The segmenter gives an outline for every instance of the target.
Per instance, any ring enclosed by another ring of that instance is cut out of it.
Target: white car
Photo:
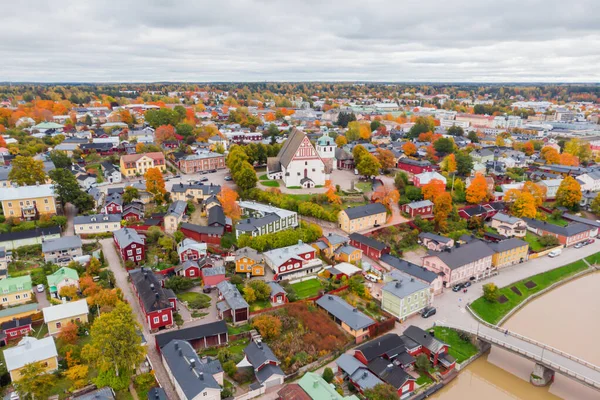
[[[552,251],[547,255],[552,258],[555,257],[559,256],[562,252],[562,250],[561,249],[557,249]]]
[[[44,286],[43,284],[38,284],[36,288],[37,292],[41,293],[44,292],[45,287]]]

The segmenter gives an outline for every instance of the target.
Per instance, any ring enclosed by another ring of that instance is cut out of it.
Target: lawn
[[[184,292],[177,295],[180,301],[185,302],[189,304],[195,301],[202,301],[210,303],[211,299],[208,295],[200,293],[194,292]]]
[[[268,174],[264,174],[260,176],[259,175],[259,180],[263,181],[264,180],[269,180],[269,179],[267,175]]]
[[[269,180],[265,181],[263,181],[259,182],[264,186],[271,187],[278,187],[280,186],[279,182],[278,182],[274,180]]]
[[[457,363],[461,363],[478,353],[478,348],[468,340],[464,340],[460,337],[458,332],[452,329],[444,327],[437,326],[434,327],[435,337],[439,339],[450,346],[449,349],[449,354],[455,358]]]
[[[290,286],[294,291],[297,295],[298,299],[303,299],[312,297],[316,296],[323,287],[323,285],[319,279],[310,279],[305,281],[292,284]]]
[[[310,199],[313,195],[311,194],[285,194],[286,197],[289,197],[294,199],[298,201],[309,201]]]
[[[536,235],[528,231],[525,236],[524,240],[529,243],[529,246],[531,250],[537,252],[543,249],[544,247],[538,242],[539,236]]]
[[[369,182],[360,182],[355,185],[355,188],[359,189],[360,191],[364,193],[371,192],[372,190],[372,184]]]
[[[271,307],[271,304],[269,300],[258,301],[258,300],[250,304],[250,312],[256,311],[259,310],[266,309]]]
[[[568,221],[567,221],[561,217],[554,219],[556,218],[549,217],[547,220],[547,222],[555,225],[564,227],[565,226],[568,224]]]
[[[474,312],[487,322],[494,324],[498,323],[507,313],[522,302],[531,295],[540,291],[551,285],[588,268],[588,265],[582,260],[577,261],[543,273],[538,274],[502,288],[498,290],[500,296],[504,296],[509,300],[503,303],[495,302],[490,302],[481,297],[474,301],[471,306]],[[524,284],[531,281],[537,285],[529,288]],[[514,286],[520,291],[522,295],[517,294],[510,288]],[[600,255],[595,254],[594,257],[600,257]]]
[[[600,262],[600,252],[599,252],[584,258],[591,264],[599,264]]]
[[[228,334],[230,335],[234,335],[238,334],[252,330],[252,327],[248,324],[244,324],[242,325],[234,326],[228,325]]]
[[[426,385],[433,382],[433,380],[428,376],[424,374],[422,375],[420,375],[419,378],[416,379],[416,384],[420,386]]]

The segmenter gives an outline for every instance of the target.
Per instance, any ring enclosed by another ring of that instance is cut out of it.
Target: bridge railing
[[[509,343],[486,334],[482,332],[449,324],[444,322],[439,325],[442,326],[472,334],[486,341],[517,353],[523,355],[528,358],[541,363],[553,370],[574,378],[588,385],[597,389],[600,389],[600,382],[592,379],[554,362]]]

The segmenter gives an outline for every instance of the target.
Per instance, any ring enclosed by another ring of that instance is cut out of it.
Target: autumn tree
[[[360,174],[364,176],[374,176],[379,175],[380,169],[381,169],[381,165],[375,156],[369,153],[366,155],[361,157],[360,161],[357,165],[357,169]]]
[[[568,153],[563,153],[559,155],[559,163],[560,165],[571,166],[579,166],[579,160],[577,156],[572,155]]]
[[[175,128],[171,125],[162,125],[157,128],[155,132],[155,142],[160,146],[163,142],[173,140],[175,139],[175,133],[176,135]]]
[[[471,204],[478,204],[488,199],[488,190],[487,183],[484,176],[478,173],[469,186],[466,191],[466,201]]]
[[[512,214],[517,217],[534,218],[537,214],[536,200],[532,194],[528,192],[512,189],[507,192],[506,201],[512,202],[510,209]]]
[[[434,213],[434,222],[437,230],[441,232],[445,232],[448,230],[448,226],[447,222],[449,216],[452,211],[452,198],[450,194],[446,192],[444,192],[439,195],[433,199],[434,207],[433,211]]]
[[[438,179],[433,179],[421,188],[422,194],[424,199],[427,200],[433,201],[436,197],[445,192],[446,186],[442,180]]]
[[[342,201],[340,197],[336,192],[336,188],[333,184],[331,180],[326,180],[325,185],[326,191],[325,193],[329,202],[332,204],[342,204]]]
[[[73,383],[70,389],[72,391],[82,388],[88,384],[88,379],[89,367],[86,365],[76,364],[71,367],[65,372],[65,376]]]
[[[78,335],[78,328],[76,324],[71,321],[66,324],[66,325],[62,327],[59,333],[58,338],[63,342],[69,344],[73,344],[77,341]]]
[[[98,369],[100,373],[109,374],[116,378],[120,377],[129,379],[133,373],[135,367],[144,360],[145,350],[141,343],[141,339],[137,332],[142,330],[136,320],[129,305],[123,302],[119,302],[114,310],[108,313],[104,313],[95,319],[90,332],[91,341],[82,348],[82,358]]]
[[[522,191],[530,193],[534,198],[536,207],[541,206],[546,199],[547,190],[545,186],[539,185],[531,181],[526,181],[523,186]]]
[[[237,192],[230,188],[226,186],[222,186],[220,193],[216,196],[220,202],[223,209],[224,214],[230,218],[234,221],[240,220],[241,215],[241,210],[237,201],[239,196]]]
[[[405,155],[409,157],[412,156],[417,153],[417,149],[414,143],[410,142],[406,142],[402,147],[402,149]]]
[[[24,399],[29,395],[34,399],[43,399],[47,398],[57,379],[56,375],[47,372],[47,369],[41,361],[27,364],[20,370],[20,379],[12,383],[17,391]]]
[[[358,165],[363,157],[369,155],[370,153],[366,150],[364,146],[360,145],[355,145],[352,151],[354,161],[356,165]]]
[[[256,317],[252,320],[252,326],[258,330],[262,337],[266,339],[273,339],[279,337],[281,333],[282,323],[280,319],[272,315],[267,314],[263,314]]]
[[[523,145],[522,151],[528,156],[531,156],[535,151],[534,145],[530,140]]]
[[[391,205],[397,203],[400,198],[400,194],[398,190],[394,188],[389,188],[384,185],[380,185],[377,189],[373,195],[372,198],[374,201],[382,204],[389,210],[391,209]]]
[[[159,203],[164,200],[164,196],[166,192],[165,183],[162,173],[159,168],[153,167],[147,170],[144,176],[146,183],[146,190],[150,193],[154,195],[154,200]]]
[[[341,135],[338,135],[335,140],[335,142],[338,148],[340,148],[347,144],[348,142],[348,141],[345,136]]]
[[[562,181],[557,191],[556,196],[556,201],[558,205],[566,207],[573,210],[578,207],[582,197],[581,187],[577,180],[571,176],[566,176]]]
[[[80,289],[83,295],[88,298],[96,293],[101,290],[101,289],[97,283],[93,280],[92,276],[88,275],[80,278],[79,283]]]
[[[541,158],[544,159],[547,164],[559,164],[560,162],[560,156],[558,152],[555,148],[548,146],[546,146],[541,149],[540,154]]]
[[[381,383],[369,388],[364,390],[363,394],[366,399],[373,400],[395,400],[399,398],[398,392],[394,387],[389,384],[385,383]]]
[[[442,171],[446,171],[450,174],[451,174],[457,171],[457,167],[456,158],[454,154],[449,154],[451,155],[446,156],[442,162]]]
[[[600,215],[600,194],[598,194],[594,199],[591,204],[591,210],[594,214],[599,215]]]
[[[376,157],[380,163],[383,170],[388,171],[391,169],[396,166],[396,159],[394,155],[390,150],[378,148],[376,151],[377,153]]]
[[[496,284],[492,283],[488,283],[483,285],[483,287],[484,299],[489,302],[494,303],[496,302],[500,294],[499,289]]]
[[[65,298],[73,299],[77,299],[78,298],[77,287],[73,285],[66,285],[68,286],[63,286],[59,291],[59,296]]]
[[[12,183],[20,186],[42,184],[46,183],[47,176],[44,169],[44,163],[40,160],[36,160],[31,157],[21,156],[16,156],[14,160],[11,161],[12,168],[8,174],[8,178]]]

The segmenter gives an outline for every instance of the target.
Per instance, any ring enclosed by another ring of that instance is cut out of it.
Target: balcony
[[[24,206],[21,208],[22,212],[22,217],[25,219],[34,219],[38,217],[38,213],[37,209],[35,205],[26,205],[28,206]]]

